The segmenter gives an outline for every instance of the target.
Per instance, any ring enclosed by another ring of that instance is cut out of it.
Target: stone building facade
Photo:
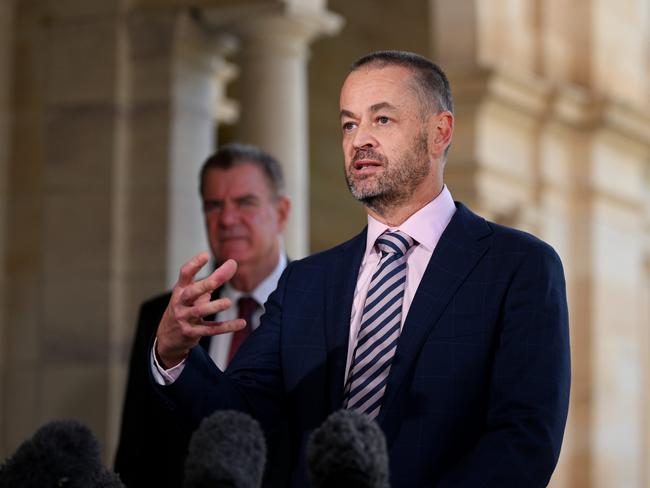
[[[138,303],[172,284],[181,261],[205,247],[195,176],[202,161],[217,143],[235,139],[258,144],[276,155],[284,164],[295,209],[284,241],[292,258],[322,249],[355,234],[364,222],[363,210],[351,199],[343,182],[337,93],[351,60],[373,49],[406,49],[430,56],[449,73],[455,94],[457,127],[445,177],[454,197],[494,220],[530,231],[551,243],[564,260],[570,303],[573,364],[572,405],[561,459],[552,487],[650,487],[650,237],[650,3],[646,0],[354,0],[0,0],[0,457],[5,457],[43,421],[76,416],[97,433],[109,463],[116,441],[128,355]]]

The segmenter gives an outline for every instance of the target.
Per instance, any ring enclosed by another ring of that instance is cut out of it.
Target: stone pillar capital
[[[226,63],[225,58],[235,53],[239,46],[239,41],[236,36],[227,32],[211,32],[203,27],[193,16],[184,13],[179,16],[175,34],[174,53],[176,57],[195,64],[203,70],[217,72],[221,70]]]
[[[239,40],[233,35],[226,33],[221,33],[212,37],[211,38],[209,43],[212,55],[218,60],[218,64],[217,68],[221,68],[226,63],[225,58],[235,53],[239,47]]]
[[[265,44],[272,43],[291,46],[298,42],[306,44],[322,35],[336,35],[343,26],[343,18],[337,14],[324,10],[301,9],[294,7],[288,7],[279,12],[258,16],[237,22],[233,31],[247,40],[257,40]]]
[[[226,12],[218,8],[201,10],[201,17],[205,24],[211,28],[222,32],[227,31],[241,39],[247,46],[248,50],[258,47],[266,52],[270,50],[279,51],[284,51],[288,54],[303,56],[308,53],[307,47],[310,42],[322,35],[334,35],[338,33],[344,24],[344,19],[338,14],[328,11],[320,5],[305,5],[294,2],[276,2],[263,10],[257,11],[253,14],[248,9],[242,8],[240,12],[230,10]]]

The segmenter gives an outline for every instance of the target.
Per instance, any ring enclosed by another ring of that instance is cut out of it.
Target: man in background
[[[238,318],[246,319],[247,325],[243,330],[202,339],[201,345],[220,369],[225,369],[246,337],[258,326],[266,300],[275,287],[287,263],[280,236],[285,228],[290,209],[289,199],[283,194],[284,184],[281,167],[273,157],[253,146],[241,144],[229,144],[207,159],[202,168],[200,176],[200,188],[207,235],[213,259],[217,266],[231,258],[239,263],[238,271],[230,282],[215,290],[211,298],[228,298],[232,304],[231,308],[217,314],[215,320],[222,321]],[[159,400],[151,395],[148,376],[149,363],[143,360],[172,294],[166,293],[144,303],[141,308],[130,363],[119,444],[115,461],[115,469],[129,488],[153,486],[162,487],[181,487],[185,455],[192,429],[168,410],[159,404]]]

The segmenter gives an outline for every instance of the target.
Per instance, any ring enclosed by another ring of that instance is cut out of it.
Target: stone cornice
[[[193,8],[202,9],[220,9],[226,14],[230,11],[245,11],[252,12],[267,8],[276,8],[286,2],[283,0],[129,0],[129,7],[133,9],[146,10],[177,9]]]
[[[552,88],[548,83],[541,79],[522,73],[509,72],[488,67],[473,65],[452,67],[447,69],[455,100],[459,106],[488,101],[507,106],[512,109],[529,115],[533,117],[541,117],[547,113],[552,95]]]
[[[569,85],[565,85],[556,88],[550,112],[550,118],[555,121],[579,130],[589,130],[599,125],[601,119],[603,104],[603,100],[595,97],[588,91],[580,87]]]
[[[130,0],[127,9],[131,14],[141,13],[190,11],[195,19],[207,32],[251,35],[261,28],[265,32],[259,32],[260,37],[268,34],[270,27],[272,34],[305,38],[306,42],[320,35],[335,35],[340,31],[344,23],[343,17],[326,9],[326,2],[322,0]]]
[[[489,81],[487,94],[491,101],[507,105],[534,118],[544,119],[549,109],[550,103],[553,93],[552,87],[547,81],[540,78],[521,73],[499,71],[495,71]]]
[[[251,2],[238,6],[231,6],[208,8],[201,9],[199,14],[204,25],[211,29],[229,31],[241,36],[265,38],[269,36],[296,39],[301,39],[307,42],[321,35],[335,35],[340,31],[344,23],[344,19],[339,15],[322,8],[319,4],[281,1]]]
[[[446,69],[447,74],[451,85],[456,108],[479,103],[485,98],[489,81],[493,74],[493,70],[475,65],[468,66],[453,66]]]
[[[645,146],[650,150],[650,113],[640,111],[628,105],[609,100],[604,106],[602,113],[602,120],[605,128]]]
[[[650,113],[641,111],[637,108],[610,98],[608,99],[599,97],[585,90],[569,86],[558,88],[553,103],[552,118],[560,122],[574,127],[578,129],[595,130],[607,130],[644,146],[650,148]]]
[[[472,100],[482,96],[486,100],[499,104],[503,104],[521,113],[527,114],[542,121],[554,121],[578,130],[591,130],[602,129],[610,131],[650,148],[650,113],[610,98],[604,98],[587,89],[575,85],[565,84],[554,84],[541,78],[513,72],[483,70],[475,73],[479,75],[473,84],[469,81],[470,71],[461,76],[453,73],[453,80],[458,79],[460,88],[455,96],[461,104],[466,93]]]

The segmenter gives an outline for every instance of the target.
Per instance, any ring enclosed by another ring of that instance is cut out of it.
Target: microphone
[[[342,409],[331,414],[320,427],[313,432],[307,444],[307,470],[313,488],[389,488],[389,480],[388,457],[385,436],[376,422],[369,417],[354,410]]]
[[[75,420],[55,420],[47,423],[37,430],[31,438],[23,442],[12,456],[6,459],[0,467],[0,487],[40,488],[45,487],[86,488],[125,488],[118,475],[107,470],[101,462],[98,442],[89,428]]]
[[[247,414],[237,411],[227,410],[216,412],[204,419],[190,440],[185,467],[184,488],[260,488],[262,481],[266,457],[266,444],[264,434],[258,422]]]

